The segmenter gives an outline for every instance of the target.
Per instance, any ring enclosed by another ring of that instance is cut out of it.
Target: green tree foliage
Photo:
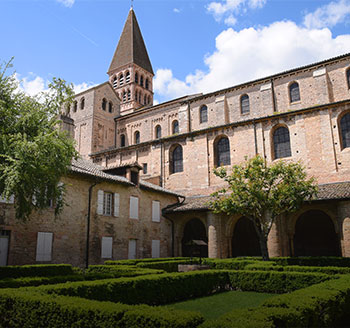
[[[213,199],[210,203],[211,209],[216,213],[225,213],[229,215],[238,214],[245,216],[253,222],[259,239],[262,255],[264,260],[268,260],[267,237],[276,218],[284,214],[293,212],[299,209],[305,201],[311,199],[317,192],[317,187],[313,178],[307,178],[305,170],[299,163],[295,163],[279,161],[269,166],[265,162],[259,155],[240,165],[234,165],[230,174],[228,174],[226,168],[220,167],[214,171],[215,175],[223,179],[228,183],[228,187],[222,189],[212,194]]]
[[[64,204],[64,186],[59,184],[60,177],[65,174],[71,162],[72,158],[77,156],[72,139],[67,137],[66,133],[58,129],[59,125],[58,117],[62,104],[72,100],[73,94],[71,86],[66,85],[64,80],[54,78],[47,92],[32,98],[21,91],[14,75],[9,75],[8,71],[11,66],[11,62],[0,66],[0,195],[6,198],[15,197],[16,218],[27,221],[33,209],[39,210],[47,207],[51,200],[55,205],[55,213],[59,214]]]

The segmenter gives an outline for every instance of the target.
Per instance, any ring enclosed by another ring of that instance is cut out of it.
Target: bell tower
[[[153,81],[154,73],[152,67],[143,38],[133,9],[131,7],[116,49],[107,73],[109,76],[109,81],[121,100],[120,107],[120,115],[128,114],[141,107],[153,105]]]

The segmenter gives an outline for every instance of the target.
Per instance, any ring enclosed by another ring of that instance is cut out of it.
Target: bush
[[[177,260],[190,260],[190,258],[186,257],[171,257],[167,258],[154,258],[136,259],[120,260],[114,261],[108,260],[110,261],[105,261],[105,264],[108,265],[136,265],[137,263],[154,262],[170,261]]]
[[[58,276],[71,275],[75,274],[72,266],[67,264],[51,264],[49,265],[32,265],[14,266],[10,266],[0,267],[0,279],[9,278],[32,277]]]
[[[72,327],[79,328],[93,328],[98,327],[102,328],[129,327],[151,328],[155,327],[164,328],[189,328],[196,327],[204,320],[199,313],[161,308],[155,308],[144,305],[138,306],[132,306],[118,303],[100,302],[71,297],[43,295],[26,291],[16,290],[0,290],[0,326],[8,328],[30,328],[37,327],[58,328],[56,327],[68,328]]]
[[[279,265],[285,265],[283,266],[290,265],[311,266],[330,267],[328,266],[343,267],[350,267],[350,258],[340,257],[282,257],[278,258],[271,258],[272,261]]]
[[[163,270],[147,269],[136,266],[116,265],[91,265],[85,272],[86,275],[103,274],[108,274],[111,278],[128,277],[139,276],[141,275],[160,274],[165,272]]]
[[[178,272],[178,266],[179,264],[183,264],[198,263],[198,261],[196,260],[191,260],[193,261],[187,260],[173,260],[171,261],[149,262],[141,262],[137,263],[137,267],[163,270],[167,272]]]
[[[245,269],[246,265],[259,263],[260,262],[254,259],[237,258],[231,259],[209,259],[205,258],[207,259],[203,259],[203,264],[206,264],[215,269],[234,270],[241,270]]]

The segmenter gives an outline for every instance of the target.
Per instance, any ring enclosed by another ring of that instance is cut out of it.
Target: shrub
[[[160,274],[165,272],[163,270],[159,270],[143,268],[137,266],[115,265],[92,265],[84,272],[88,275],[92,274],[107,274],[111,277],[117,278],[120,277],[130,277],[142,275],[156,274]]]
[[[72,266],[67,264],[51,264],[49,265],[32,265],[14,266],[10,266],[0,267],[0,279],[9,278],[32,277],[58,276],[71,275],[75,274]]]
[[[215,269],[234,270],[241,270],[245,269],[246,265],[251,264],[259,263],[259,261],[253,259],[251,260],[243,258],[236,258],[232,259],[204,259],[202,264],[206,264],[211,266],[210,267]]]
[[[178,272],[178,266],[179,264],[183,264],[198,263],[198,261],[196,260],[191,260],[193,261],[187,260],[171,260],[173,261],[169,261],[149,262],[141,262],[137,263],[137,267],[163,270],[167,272]]]
[[[279,265],[290,265],[311,266],[315,266],[326,267],[330,266],[343,267],[350,267],[350,258],[340,257],[281,257],[279,258],[271,258],[272,261]]]
[[[172,257],[168,258],[155,258],[135,259],[122,260],[112,261],[105,261],[105,264],[108,265],[135,265],[138,263],[153,262],[157,262],[177,260],[190,260],[190,258],[186,257]]]

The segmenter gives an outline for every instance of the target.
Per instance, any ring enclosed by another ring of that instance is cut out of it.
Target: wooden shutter
[[[104,195],[104,194],[103,190],[98,190],[97,197],[97,213],[98,215],[102,215],[103,213]]]
[[[113,242],[113,238],[111,237],[102,237],[101,254],[101,258],[112,258],[112,252]]]
[[[152,221],[155,222],[160,222],[160,202],[158,201],[152,201]]]
[[[133,219],[138,219],[138,198],[133,196],[130,196],[130,218]]]
[[[120,197],[118,193],[114,193],[114,215],[115,217],[119,217],[119,211],[120,201]]]
[[[51,261],[52,245],[53,233],[47,232],[38,232],[37,237],[36,261]]]
[[[159,258],[160,256],[160,240],[152,240],[152,258]]]

